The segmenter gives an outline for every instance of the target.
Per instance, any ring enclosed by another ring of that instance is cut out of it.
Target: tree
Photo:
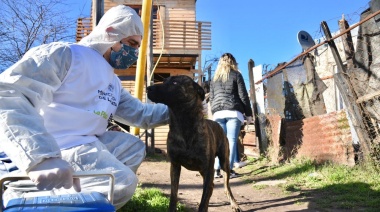
[[[1,9],[0,14],[2,18],[0,21],[0,73],[8,67],[18,61],[31,48],[39,45],[57,41],[74,41],[76,24],[76,19],[69,16],[69,8],[67,4],[65,4],[65,0],[20,0],[16,1],[12,0],[0,0]]]

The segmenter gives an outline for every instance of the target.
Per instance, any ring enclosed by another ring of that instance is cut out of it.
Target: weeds
[[[255,185],[256,182],[271,180],[284,180],[285,183],[277,185],[286,195],[299,194],[294,204],[302,204],[306,202],[312,202],[316,203],[315,209],[323,211],[332,209],[356,211],[380,211],[380,175],[375,166],[370,161],[366,164],[362,163],[353,167],[341,165],[335,165],[330,163],[318,164],[311,160],[305,159],[292,159],[285,163],[273,165],[269,159],[265,157],[257,159],[248,157],[249,165],[245,167],[249,172],[243,177],[248,189],[265,190],[270,189],[268,185]],[[155,212],[168,211],[169,203],[169,199],[162,194],[160,190],[156,189],[142,189],[138,187],[135,194],[129,202],[121,209],[117,212],[134,211],[144,211]],[[184,205],[178,204],[177,211],[187,211]],[[159,158],[154,159],[159,161]]]
[[[354,167],[350,167],[342,165],[336,165],[328,163],[324,164],[317,164],[310,160],[304,159],[293,159],[286,163],[276,166],[266,167],[268,163],[267,159],[261,157],[254,165],[248,168],[255,170],[248,178],[255,178],[253,181],[257,182],[261,180],[275,179],[286,179],[286,183],[279,186],[286,195],[292,192],[299,192],[308,197],[308,201],[316,202],[318,209],[332,209],[330,208],[357,210],[375,211],[380,209],[380,175],[375,166],[370,163],[357,165]],[[262,169],[262,166],[267,168]]]

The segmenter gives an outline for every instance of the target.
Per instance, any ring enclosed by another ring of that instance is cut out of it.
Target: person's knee
[[[136,190],[138,183],[138,179],[136,175],[134,175],[128,177],[128,181],[125,181],[125,184],[121,185],[115,185],[115,189],[113,205],[115,206],[116,210],[119,209],[127,203],[133,196]]]

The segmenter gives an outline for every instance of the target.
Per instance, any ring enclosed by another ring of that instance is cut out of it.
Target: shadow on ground
[[[276,168],[273,166],[264,166],[253,169],[252,166],[247,166],[237,170],[241,175],[241,177],[232,179],[230,181],[232,191],[240,207],[245,211],[259,211],[263,212],[270,211],[325,211],[329,212],[358,211],[380,211],[380,192],[372,189],[370,185],[360,182],[335,184],[316,189],[309,189],[301,188],[297,185],[281,184],[276,184],[276,182],[308,170],[309,166],[299,166],[271,177],[260,177],[269,169]],[[165,155],[159,154],[153,156],[149,155],[138,170],[138,176],[142,188],[158,188],[162,190],[166,196],[170,197],[170,165]],[[179,201],[184,204],[191,211],[196,211],[202,195],[202,178],[198,172],[189,171],[182,167],[179,191]],[[229,204],[224,192],[222,180],[214,179],[214,190],[210,200],[209,209],[210,212],[224,211],[231,211]],[[269,182],[258,187],[254,184],[259,182]]]

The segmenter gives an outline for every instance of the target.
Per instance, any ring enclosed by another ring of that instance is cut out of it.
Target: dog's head
[[[168,105],[169,107],[173,105],[180,105],[186,103],[190,103],[190,102],[199,100],[203,101],[205,97],[205,93],[202,87],[196,83],[193,79],[187,76],[183,75],[173,76],[165,79],[163,83],[150,86],[147,89],[148,98],[152,101],[158,103],[162,103]]]

